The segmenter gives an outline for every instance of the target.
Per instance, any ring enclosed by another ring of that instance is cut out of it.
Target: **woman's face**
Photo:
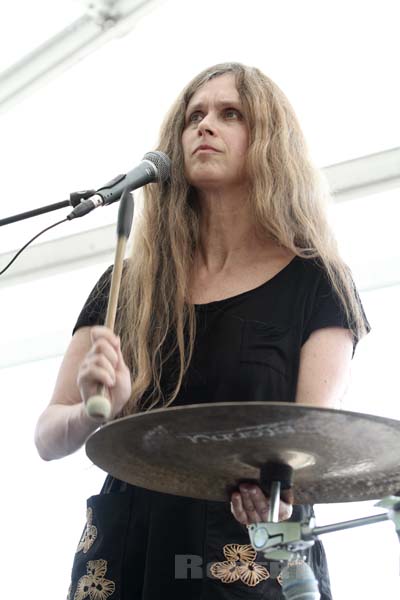
[[[208,190],[241,185],[246,182],[245,163],[248,146],[248,128],[243,116],[243,110],[233,74],[226,74],[213,78],[198,89],[191,99],[186,109],[184,130],[182,136],[185,175],[189,183],[200,190]]]

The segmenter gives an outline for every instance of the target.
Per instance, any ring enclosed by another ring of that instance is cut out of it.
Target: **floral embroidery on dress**
[[[82,553],[87,553],[90,548],[93,544],[97,537],[97,528],[92,524],[93,518],[93,512],[90,506],[87,510],[87,522],[83,533],[80,541],[77,548],[76,552],[84,551]]]
[[[250,563],[246,563],[238,567],[238,569],[241,581],[247,585],[253,587],[257,585],[260,581],[268,579],[270,575],[267,569],[261,565],[257,563],[252,562]]]
[[[224,546],[223,552],[226,559],[230,561],[253,562],[256,557],[256,552],[252,545],[246,545],[231,544]]]
[[[112,581],[104,578],[107,570],[107,561],[102,559],[91,561],[87,562],[87,575],[83,576],[79,579],[74,597],[74,600],[84,600],[88,598],[91,600],[105,600],[115,592],[115,583]]]
[[[256,552],[251,545],[228,544],[223,547],[223,554],[227,560],[222,562],[218,562],[211,565],[210,571],[213,576],[225,583],[231,583],[240,580],[245,584],[251,587],[255,586],[262,581],[268,579],[270,575],[267,569],[254,561],[256,557]]]
[[[215,563],[211,566],[210,571],[215,578],[220,579],[224,583],[232,583],[240,579],[240,577],[236,562],[232,561],[226,561],[222,562]]]

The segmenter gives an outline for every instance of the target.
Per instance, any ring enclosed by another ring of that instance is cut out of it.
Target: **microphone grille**
[[[157,175],[156,180],[160,182],[165,182],[169,179],[170,175],[171,162],[169,157],[164,153],[160,151],[152,151],[154,152],[149,152],[144,155],[143,160],[147,160],[154,164],[157,170]]]

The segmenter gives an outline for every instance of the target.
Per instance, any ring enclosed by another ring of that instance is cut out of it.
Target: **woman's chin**
[[[235,187],[239,185],[235,177],[229,177],[225,174],[207,171],[209,172],[196,173],[188,180],[191,186],[202,192],[216,192]]]

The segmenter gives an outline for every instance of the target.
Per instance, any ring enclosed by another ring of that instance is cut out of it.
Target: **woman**
[[[125,268],[117,322],[118,336],[103,327],[110,276],[108,269],[94,289],[79,318],[63,362],[51,402],[38,421],[35,440],[41,457],[48,460],[64,456],[78,449],[98,425],[85,414],[84,404],[101,382],[110,389],[113,418],[156,407],[226,401],[290,401],[325,407],[338,407],[347,385],[351,358],[356,342],[368,327],[349,273],[339,256],[323,212],[323,188],[309,160],[301,131],[288,101],[276,85],[258,70],[232,63],[214,66],[198,75],[182,92],[162,127],[159,148],[172,158],[171,181],[146,188],[143,216],[135,233],[132,255]],[[257,485],[242,485],[232,496],[230,505],[151,492],[108,477],[100,495],[88,500],[87,523],[75,557],[70,598],[153,600],[163,597],[190,600],[233,598],[283,598],[275,563],[267,563],[251,549],[245,525],[267,519],[268,500]],[[319,581],[322,600],[331,599],[325,556],[318,541],[307,557]],[[281,500],[280,519],[290,518],[292,507]]]

